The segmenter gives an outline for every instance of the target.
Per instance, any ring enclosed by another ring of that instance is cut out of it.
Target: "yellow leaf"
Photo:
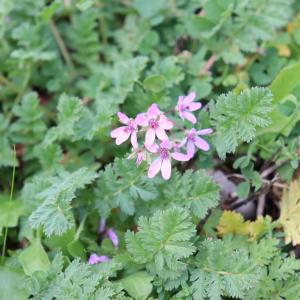
[[[217,228],[219,235],[223,235],[227,233],[231,233],[238,234],[247,235],[248,233],[248,226],[249,222],[245,222],[243,216],[240,214],[236,212],[232,211],[224,211],[224,212],[220,220],[219,224]]]
[[[285,242],[288,243],[292,242],[293,246],[294,245],[300,244],[300,189],[299,185],[297,181],[293,181],[290,185],[284,192],[282,199],[281,208],[281,213],[279,221],[283,226],[286,236]]]
[[[265,233],[270,229],[272,220],[271,219],[269,216],[264,217],[260,216],[259,216],[256,221],[250,223],[248,227],[248,232],[251,237],[251,240],[257,240],[261,235]]]
[[[222,236],[227,233],[239,234],[244,235],[249,235],[251,241],[257,240],[259,238],[265,233],[271,229],[272,225],[272,221],[269,216],[263,217],[259,216],[257,220],[252,222],[250,221],[245,221],[241,214],[233,211],[224,211],[217,228],[219,236]]]
[[[289,47],[287,45],[283,44],[279,44],[277,45],[276,46],[276,47],[278,51],[278,55],[281,56],[286,57],[290,57],[291,53],[291,51]]]

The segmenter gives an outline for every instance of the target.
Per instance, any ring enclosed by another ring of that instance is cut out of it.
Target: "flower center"
[[[194,133],[190,133],[189,135],[188,133],[187,139],[194,142],[195,140],[195,134]]]
[[[158,124],[157,120],[153,119],[150,119],[149,122],[149,127],[153,129],[154,129],[158,128]]]
[[[134,121],[130,121],[128,125],[125,130],[127,132],[131,132],[135,131],[135,126],[133,122]]]
[[[188,105],[180,105],[179,108],[180,112],[181,111],[189,110],[190,106]]]
[[[169,153],[168,149],[164,148],[161,148],[160,151],[160,155],[162,159],[167,159],[169,157]]]

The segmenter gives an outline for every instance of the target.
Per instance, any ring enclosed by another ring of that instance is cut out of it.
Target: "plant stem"
[[[13,148],[13,170],[11,183],[10,196],[9,201],[13,201],[12,200],[14,189],[15,175],[16,165],[16,148],[14,143]],[[2,250],[1,264],[3,264],[4,260],[4,255],[5,255],[7,239],[8,231],[8,227],[5,227],[4,238]]]
[[[3,83],[5,85],[10,86],[12,87],[14,91],[18,91],[17,85],[16,87],[12,82],[11,82],[4,76],[1,74],[0,75],[0,83]]]
[[[72,68],[74,67],[74,66],[69,53],[67,49],[59,31],[58,30],[56,25],[52,19],[50,19],[50,27],[53,34],[55,38],[57,44],[67,65]]]

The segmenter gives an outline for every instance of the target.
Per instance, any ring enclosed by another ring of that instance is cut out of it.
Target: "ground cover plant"
[[[170,299],[174,300],[269,299],[300,300],[300,187],[299,176],[300,130],[300,2],[296,0],[81,0],[1,0],[0,6],[0,300],[51,300]]]

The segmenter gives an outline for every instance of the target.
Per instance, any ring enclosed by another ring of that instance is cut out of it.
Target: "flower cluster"
[[[199,130],[193,128],[189,130],[182,126],[176,126],[176,123],[170,120],[165,113],[161,111],[157,104],[152,104],[148,109],[146,113],[140,113],[134,119],[127,116],[123,112],[118,112],[119,121],[124,125],[115,129],[111,133],[111,137],[115,139],[116,144],[120,145],[130,138],[133,152],[128,158],[136,157],[136,164],[140,165],[142,161],[149,161],[148,177],[153,179],[160,171],[163,178],[167,181],[171,176],[171,163],[172,159],[178,161],[188,161],[193,158],[196,153],[196,149],[198,148],[204,151],[208,151],[210,146],[201,136],[213,133],[211,128]],[[179,96],[178,102],[174,111],[178,113],[179,117],[183,120],[187,120],[193,124],[197,124],[197,119],[193,112],[199,110],[202,106],[200,102],[195,102],[196,96],[196,92],[192,92],[186,96]],[[183,135],[182,140],[175,139],[175,135]],[[139,145],[138,137],[143,137],[143,142]]]

